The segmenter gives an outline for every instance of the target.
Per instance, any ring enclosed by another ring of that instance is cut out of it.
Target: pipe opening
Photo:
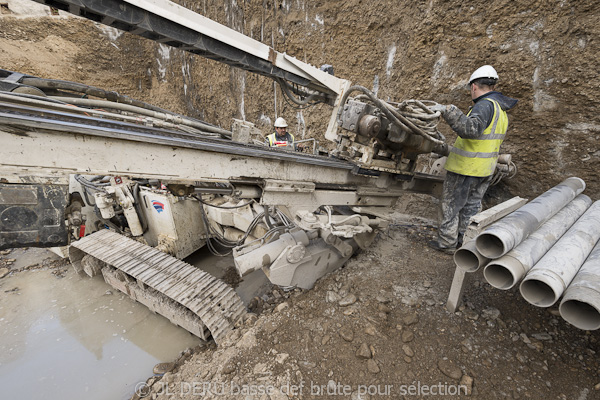
[[[584,330],[595,330],[600,328],[600,311],[588,303],[576,300],[566,300],[561,304],[559,308],[561,316],[568,322],[578,328]]]
[[[501,256],[506,253],[505,246],[503,242],[496,235],[483,233],[476,238],[476,248],[484,257],[493,259]]]
[[[459,248],[454,254],[454,261],[457,266],[464,270],[468,272],[473,272],[477,270],[480,266],[479,257],[470,250],[463,248]]]
[[[484,276],[488,283],[494,287],[499,289],[506,290],[511,288],[516,284],[516,279],[509,269],[503,265],[490,263],[484,270]]]
[[[542,307],[549,307],[555,303],[557,299],[557,297],[555,293],[549,285],[539,280],[532,279],[523,281],[520,286],[520,291],[524,299],[535,306]]]

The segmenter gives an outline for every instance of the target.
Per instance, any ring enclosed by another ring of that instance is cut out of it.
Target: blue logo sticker
[[[164,211],[164,204],[156,200],[152,200],[152,204],[154,208],[155,208],[158,213],[160,213]]]

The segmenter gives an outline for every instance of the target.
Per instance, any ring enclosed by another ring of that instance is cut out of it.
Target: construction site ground
[[[491,399],[600,399],[600,379],[598,375],[598,337],[596,333],[578,330],[561,319],[556,308],[545,309],[535,308],[522,299],[518,290],[500,291],[487,284],[480,273],[473,274],[465,290],[464,303],[456,313],[450,313],[445,306],[455,267],[451,256],[428,248],[425,244],[436,232],[431,220],[397,213],[389,229],[379,235],[372,247],[354,256],[345,267],[319,280],[313,290],[295,290],[287,292],[274,288],[269,294],[251,301],[249,309],[257,318],[251,317],[219,347],[211,342],[183,351],[172,365],[163,366],[164,375],[151,374],[152,365],[147,365],[147,382],[131,382],[139,394],[147,394],[151,399],[196,398],[232,399],[245,398],[268,399],[304,398],[425,398],[429,397]],[[28,268],[11,269],[14,263],[9,252],[1,255],[0,268],[10,274],[27,274]],[[66,273],[67,262],[40,263],[32,268],[50,268],[57,280]],[[409,211],[416,204],[430,203],[435,209],[434,201],[419,197],[408,204]],[[4,290],[0,296],[12,295]]]

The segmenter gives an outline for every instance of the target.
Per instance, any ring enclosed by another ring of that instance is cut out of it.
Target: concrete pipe
[[[484,270],[484,278],[494,287],[504,290],[508,290],[516,285],[542,257],[591,205],[592,201],[588,196],[581,194],[568,204],[554,216],[546,222],[537,230],[512,250],[503,256],[489,263]]]
[[[596,330],[600,328],[600,242],[598,242],[587,259],[567,289],[561,302],[559,309],[561,315],[566,321],[580,329],[587,330]]]
[[[523,297],[532,304],[541,307],[550,307],[558,300],[572,280],[600,238],[600,201],[596,201],[592,205],[541,259],[529,272],[520,285],[520,290]]]
[[[510,251],[533,232],[542,224],[554,215],[585,189],[585,183],[581,178],[571,177],[536,198],[522,207],[492,225],[476,237],[476,248],[485,257],[493,259],[498,258]]]
[[[470,240],[472,241],[467,242],[460,248],[455,251],[454,256],[454,261],[457,267],[462,269],[467,272],[475,272],[484,265],[488,263],[490,259],[483,256],[477,251],[474,240]]]

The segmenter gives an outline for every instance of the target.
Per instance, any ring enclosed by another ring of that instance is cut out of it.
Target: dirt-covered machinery
[[[447,153],[447,145],[435,126],[440,118],[419,101],[383,102],[368,90],[295,59],[166,0],[39,0],[40,2],[190,52],[275,79],[290,100],[301,105],[321,102],[334,108],[325,135],[336,147],[329,156],[273,149],[249,141],[252,124],[237,120],[231,131],[146,104],[116,93],[77,83],[34,77],[0,69],[0,136],[3,146],[0,162],[0,248],[27,246],[69,246],[69,256],[76,270],[92,275],[101,274],[108,283],[204,339],[211,335],[218,342],[246,312],[243,303],[230,286],[181,260],[206,245],[215,254],[232,254],[240,277],[261,269],[272,283],[284,287],[311,288],[317,279],[344,264],[358,248],[369,247],[378,229],[387,227],[386,212],[404,192],[439,193],[442,177],[415,172],[418,154]]]

